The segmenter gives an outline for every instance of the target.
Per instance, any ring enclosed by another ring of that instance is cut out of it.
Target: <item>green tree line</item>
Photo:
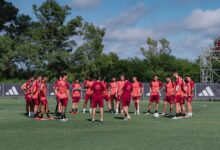
[[[101,28],[91,23],[86,21],[80,16],[67,20],[68,15],[70,15],[71,8],[68,6],[60,6],[56,0],[46,0],[41,6],[33,5],[33,11],[37,19],[33,20],[29,15],[23,14],[19,14],[19,10],[11,3],[4,0],[0,0],[0,79],[9,80],[13,79],[22,80],[26,79],[31,76],[37,74],[47,74],[50,80],[54,80],[61,72],[68,72],[71,82],[76,78],[81,80],[85,79],[89,74],[91,76],[95,74],[103,76],[109,81],[113,76],[118,77],[122,74],[124,74],[129,78],[136,75],[140,81],[149,82],[154,74],[157,74],[163,81],[167,75],[171,75],[173,70],[177,70],[184,76],[189,73],[195,81],[199,81],[199,68],[198,61],[190,61],[186,59],[180,59],[171,55],[171,50],[169,41],[165,39],[155,40],[149,37],[146,40],[146,48],[137,49],[137,51],[141,51],[144,57],[143,59],[135,57],[126,59],[122,59],[115,53],[111,52],[107,54],[103,52],[104,47],[103,42],[103,38],[105,35],[105,28]]]

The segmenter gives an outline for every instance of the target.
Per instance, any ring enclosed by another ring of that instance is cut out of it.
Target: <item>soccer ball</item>
[[[156,118],[159,118],[159,113],[154,113],[154,115],[152,115]]]

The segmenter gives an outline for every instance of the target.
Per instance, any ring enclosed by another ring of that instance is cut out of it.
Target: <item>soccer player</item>
[[[185,117],[186,115],[185,103],[187,94],[186,91],[187,93],[187,89],[185,88],[187,88],[185,80],[183,79],[181,86],[181,100],[180,104],[181,108],[181,117]]]
[[[40,100],[39,94],[40,90],[40,86],[42,78],[42,76],[38,75],[40,76],[35,77],[35,81],[34,79],[32,86],[31,87],[31,93],[32,101],[34,105],[34,118],[37,119],[38,117],[39,99]]]
[[[112,111],[114,111],[114,102],[117,98],[117,84],[116,79],[117,78],[113,77],[111,82],[110,83],[110,95],[111,103]]]
[[[135,110],[134,114],[140,115],[140,98],[142,94],[143,88],[143,87],[142,83],[137,80],[137,77],[134,76],[132,79],[133,79],[132,88],[132,93],[131,93],[135,108]]]
[[[104,78],[102,81],[101,81],[105,89],[103,93],[103,97],[107,103],[108,109],[110,113],[114,112],[112,110],[111,102],[110,98],[108,94],[108,84],[105,80]]]
[[[73,84],[72,82],[72,109],[71,113],[76,114],[78,111],[78,106],[81,96],[81,92],[80,94],[81,90],[81,85],[78,79],[77,78]]]
[[[58,117],[61,115],[61,108],[62,110],[61,106],[62,107],[59,99],[57,93],[58,87],[58,83],[62,78],[62,76],[59,76],[55,82],[53,86],[54,92],[56,97],[56,101],[57,103],[55,112]]]
[[[187,84],[186,82],[187,88],[187,106],[188,110],[187,117],[192,117],[193,113],[192,115],[192,105],[193,95],[195,87],[195,83],[194,82],[191,78],[190,75],[187,75],[186,78]]]
[[[171,119],[180,119],[182,114],[181,113],[181,105],[182,95],[181,97],[182,92],[182,88],[183,80],[181,76],[179,76],[178,72],[175,71],[173,74],[173,75],[175,78],[176,79],[175,84],[176,89],[175,90],[175,100],[176,112],[176,116]]]
[[[49,119],[50,120],[54,118],[50,117],[48,104],[47,95],[47,78],[48,80],[47,76],[43,76],[40,87],[40,94],[39,92],[41,107],[41,111],[40,120],[46,120]],[[45,112],[46,110],[47,119],[44,118],[43,116]]]
[[[88,101],[90,100],[90,108],[89,112],[92,113],[91,103],[93,91],[92,92],[91,88],[94,82],[90,77],[87,77],[87,81],[86,79],[84,83],[84,88],[86,88],[86,92],[85,99],[83,106],[83,114],[85,114]]]
[[[62,76],[62,78],[58,83],[58,89],[57,94],[62,106],[62,109],[60,121],[67,121],[68,119],[66,117],[66,110],[68,103],[68,98],[70,97],[69,92],[67,81],[66,81],[68,77],[66,73],[65,72]]]
[[[119,112],[119,108],[121,100],[121,96],[122,94],[125,81],[125,78],[123,74],[122,76],[121,74],[120,79],[121,80],[117,81],[117,92],[116,107],[115,114],[117,115]]]
[[[26,114],[28,117],[32,117],[32,116],[31,107],[32,109],[31,105],[32,107],[31,93],[31,89],[32,83],[34,79],[32,76],[31,78],[24,83],[21,87],[21,88],[25,95],[26,107]]]
[[[166,115],[166,109],[167,103],[169,103],[170,109],[169,113],[170,112],[171,115],[173,108],[174,97],[175,87],[175,83],[172,82],[171,77],[168,76],[166,79],[165,92],[166,90],[165,95],[164,102],[164,106],[163,113],[161,114],[162,116]]]
[[[100,112],[100,121],[103,122],[103,116],[104,112],[103,110],[104,106],[103,93],[105,89],[101,81],[100,82],[100,77],[98,77],[92,86],[91,89],[93,91],[92,100],[92,119],[93,123],[95,121],[96,109],[99,104]]]
[[[162,90],[163,85],[161,81],[159,79],[157,75],[154,75],[153,77],[153,81],[151,81],[150,86],[150,99],[148,107],[148,112],[146,113],[147,115],[151,113],[152,105],[155,101],[156,102],[155,111],[155,113],[158,113],[159,104],[160,100],[160,93]]]
[[[122,101],[122,107],[124,114],[124,120],[128,120],[131,119],[130,114],[129,116],[129,112],[128,110],[130,106],[131,94],[132,88],[132,84],[127,80],[125,80],[124,85],[122,89],[122,93],[121,97]]]

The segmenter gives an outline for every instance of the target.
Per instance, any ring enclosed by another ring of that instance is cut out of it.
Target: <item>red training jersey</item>
[[[72,97],[80,97],[81,84],[79,83],[73,83],[72,86]]]
[[[91,95],[92,93],[92,89],[91,88],[94,82],[93,80],[87,80],[84,82],[84,86],[87,90],[86,89],[86,94]]]
[[[133,83],[132,84],[132,91],[131,95],[134,97],[138,97],[141,96],[143,84],[142,86],[142,83],[137,81]]]
[[[160,93],[160,89],[163,85],[161,81],[157,80],[154,80],[150,83],[151,95],[158,95]]]
[[[186,83],[187,87],[187,96],[193,96],[193,92],[195,87],[195,85],[194,81],[190,80],[192,81],[189,81]]]
[[[166,94],[165,92],[166,96],[170,96],[174,95],[175,89],[175,83],[174,83],[170,81],[171,82],[167,82],[166,84],[166,88],[165,86]]]

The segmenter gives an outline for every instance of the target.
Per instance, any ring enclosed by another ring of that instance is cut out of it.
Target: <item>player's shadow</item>
[[[20,115],[27,117],[29,116],[25,113],[20,113]]]
[[[125,118],[123,117],[115,116],[114,119],[123,120]]]

